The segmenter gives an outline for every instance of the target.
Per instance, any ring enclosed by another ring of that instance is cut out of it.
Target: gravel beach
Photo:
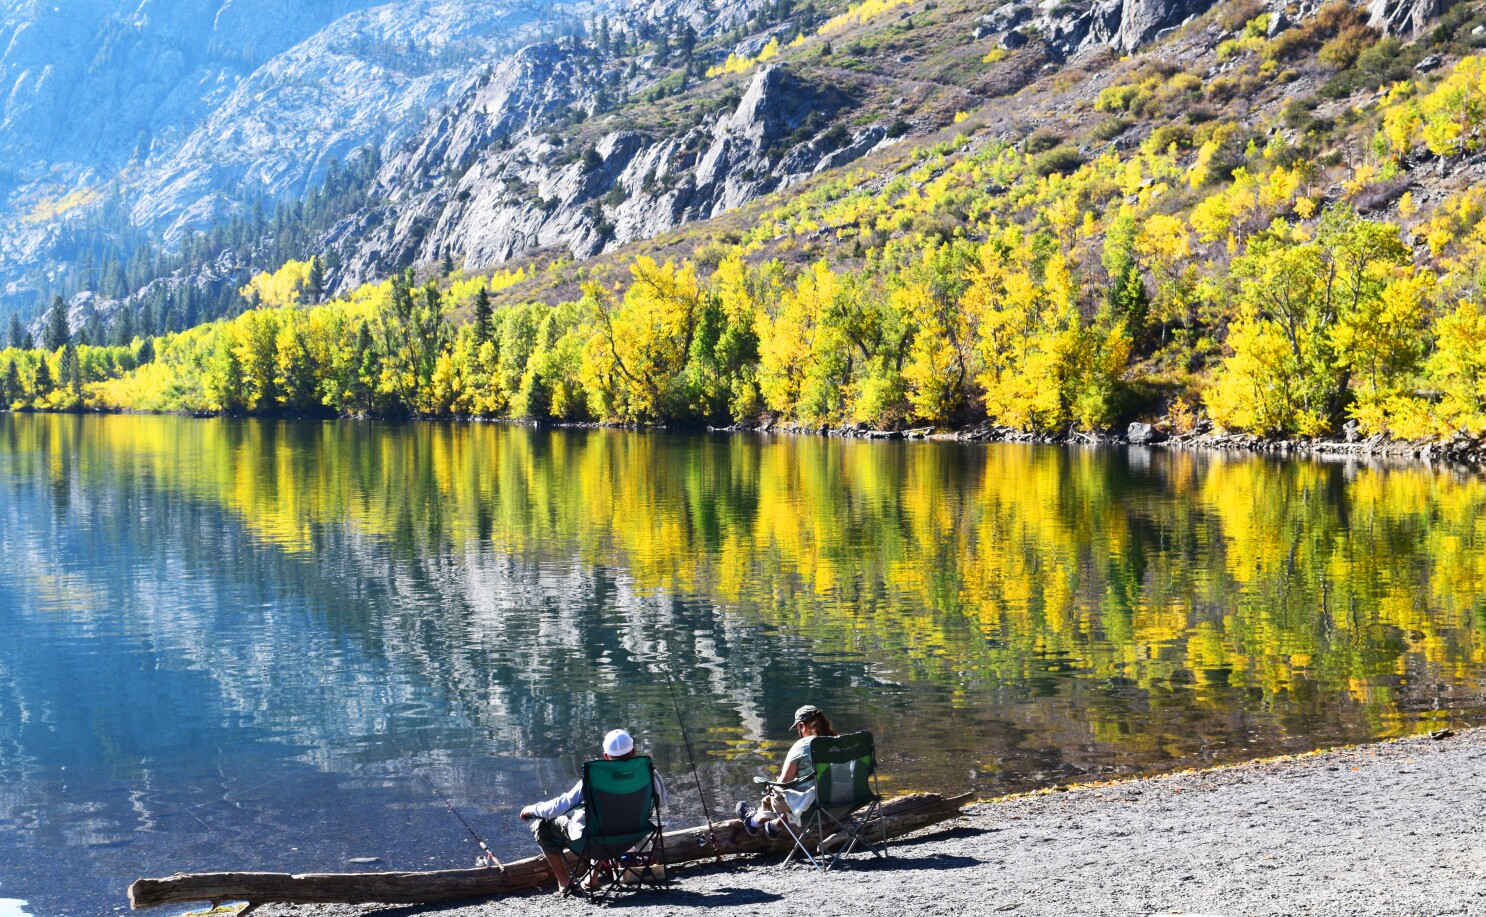
[[[961,820],[896,843],[887,862],[863,860],[823,877],[799,866],[744,860],[678,871],[676,887],[669,894],[649,893],[608,905],[639,917],[678,917],[711,907],[752,915],[1051,915],[1423,915],[1486,914],[1486,728],[1439,740],[1423,737],[1110,785],[1093,785],[978,804]],[[421,907],[274,906],[255,911],[263,917],[397,917],[416,914],[473,917],[581,912],[594,906],[547,892],[484,902]]]

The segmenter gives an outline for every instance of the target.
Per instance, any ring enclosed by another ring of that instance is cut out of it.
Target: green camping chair
[[[646,886],[666,888],[669,882],[664,869],[664,844],[660,802],[655,789],[655,775],[651,757],[640,756],[623,760],[603,760],[584,763],[582,777],[585,820],[582,836],[567,841],[567,846],[577,859],[567,858],[569,872],[569,892],[594,899],[619,890],[638,890]],[[584,879],[608,879],[594,890],[583,887]]]
[[[823,873],[833,867],[862,843],[876,857],[887,858],[886,825],[880,817],[881,797],[878,787],[875,748],[872,735],[866,731],[838,737],[813,737],[808,744],[814,772],[786,784],[763,782],[786,789],[804,790],[814,781],[817,796],[798,816],[798,825],[793,825],[787,816],[780,821],[796,843],[785,862],[790,862],[798,852]]]

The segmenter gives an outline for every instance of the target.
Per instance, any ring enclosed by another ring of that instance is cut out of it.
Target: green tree
[[[55,352],[71,341],[71,334],[66,305],[62,297],[58,295],[54,299],[50,308],[47,313],[43,340],[44,349]]]
[[[13,313],[10,318],[8,337],[8,343],[11,348],[21,348],[26,337],[26,333],[18,316]]]
[[[23,390],[18,367],[15,359],[9,359],[2,379],[0,377],[0,408],[8,408],[19,401],[23,395]]]
[[[82,377],[81,365],[76,343],[68,342],[61,350],[59,366],[59,382],[67,386],[74,395],[81,395]]]
[[[33,381],[33,398],[40,399],[52,391],[54,387],[47,355],[42,354],[38,362]]]
[[[474,319],[474,336],[477,343],[482,344],[491,340],[492,332],[492,316],[493,312],[488,292],[485,287],[481,287],[475,298]]]
[[[305,286],[309,302],[313,304],[321,301],[325,293],[324,264],[318,256],[312,256]]]

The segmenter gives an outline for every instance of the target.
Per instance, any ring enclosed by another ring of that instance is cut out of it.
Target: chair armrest
[[[814,778],[814,774],[809,774],[787,782],[778,782],[763,780],[755,781],[761,785],[782,788],[794,788],[807,783],[813,782]]]

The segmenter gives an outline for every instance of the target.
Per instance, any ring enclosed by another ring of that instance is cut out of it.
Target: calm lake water
[[[436,783],[505,859],[535,853],[516,809],[567,787],[606,729],[627,726],[671,777],[674,823],[699,821],[700,809],[669,692],[680,699],[712,809],[723,812],[787,746],[791,710],[805,701],[823,706],[842,728],[875,731],[890,789],[1003,791],[1249,758],[1474,722],[1486,704],[1486,481],[1454,473],[1128,451],[531,429],[492,425],[329,423],[0,415],[0,910],[42,916],[123,911],[127,884],[138,876],[239,868],[308,871],[468,866],[476,847],[429,787]]]

